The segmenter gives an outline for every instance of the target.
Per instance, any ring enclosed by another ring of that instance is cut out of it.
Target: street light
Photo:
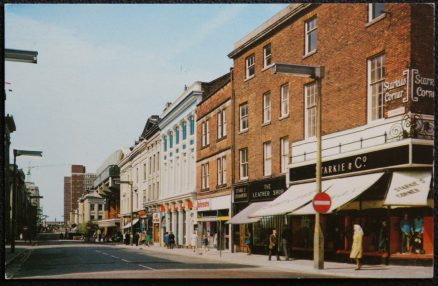
[[[15,233],[16,221],[15,223],[16,217],[16,197],[15,199],[17,188],[16,184],[17,184],[16,180],[17,174],[16,157],[21,156],[31,156],[42,157],[42,151],[38,151],[20,150],[14,149],[13,152],[14,160],[13,164],[14,168],[13,185],[12,200],[12,219],[11,240],[11,253],[15,253]]]
[[[315,79],[317,85],[316,106],[316,140],[317,144],[316,163],[316,189],[317,193],[321,193],[321,166],[322,162],[321,153],[321,123],[322,125],[321,116],[321,80],[324,76],[324,66],[313,66],[289,64],[284,64],[278,63],[273,65],[272,70],[273,74],[279,73]],[[315,215],[314,238],[314,269],[324,269],[324,238],[320,224],[320,213],[316,212]]]
[[[38,52],[36,51],[19,50],[13,49],[5,49],[4,54],[6,62],[7,61],[11,61],[27,63],[37,63],[37,58]]]

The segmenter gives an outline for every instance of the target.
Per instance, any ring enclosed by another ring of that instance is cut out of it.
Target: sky
[[[5,62],[6,113],[13,116],[17,129],[11,136],[11,149],[19,149],[43,151],[43,158],[17,157],[17,165],[28,174],[26,180],[35,182],[44,198],[41,202],[44,214],[49,215],[48,220],[63,220],[63,177],[70,175],[70,164],[86,165],[86,172],[95,172],[110,154],[119,148],[132,146],[141,133],[148,117],[155,114],[160,116],[166,102],[177,100],[185,86],[197,81],[210,81],[228,72],[233,63],[227,56],[232,50],[235,43],[288,5],[285,4],[7,4],[5,8],[5,48],[38,51],[38,64]]]

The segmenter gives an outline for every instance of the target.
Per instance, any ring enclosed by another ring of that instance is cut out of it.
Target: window
[[[176,145],[179,144],[179,128],[177,127],[175,127],[175,143]]]
[[[217,159],[217,186],[226,185],[226,157],[224,156],[222,157]]]
[[[240,113],[240,130],[241,132],[247,130],[248,128],[248,105],[249,104],[245,103],[239,106]]]
[[[147,175],[146,164],[145,162],[143,165],[143,179],[146,180]]]
[[[239,150],[239,155],[240,175],[240,179],[247,179],[248,177],[248,149],[246,148]]]
[[[209,172],[208,163],[201,165],[201,181],[202,179],[201,185],[202,189],[208,189],[209,183]]]
[[[268,92],[263,95],[263,123],[269,123],[271,120],[271,96],[270,92]]]
[[[271,142],[265,142],[267,143],[263,143],[263,151],[264,157],[263,155],[264,161],[264,176],[268,176],[272,174],[271,153]]]
[[[95,204],[90,204],[90,210],[93,211],[95,210]]]
[[[163,138],[163,147],[165,153],[167,150],[167,138],[165,135]]]
[[[160,167],[160,154],[161,153],[157,152],[157,165],[156,170],[159,171]]]
[[[159,182],[156,183],[156,188],[155,193],[156,191],[155,195],[155,198],[158,199],[159,189]]]
[[[149,175],[151,175],[152,171],[152,157],[149,157]]]
[[[98,220],[102,220],[102,215],[98,215]]]
[[[138,197],[138,193],[136,191],[135,195],[136,205],[136,209],[138,209],[139,203]]]
[[[173,135],[171,131],[169,134],[169,148],[172,148],[173,146]]]
[[[201,144],[202,142],[202,147],[209,145],[209,121],[207,120],[203,122],[202,123],[202,137]]]
[[[306,55],[316,50],[317,34],[317,21],[316,17],[305,22],[305,53]]]
[[[384,101],[383,90],[383,86],[385,75],[385,67],[384,69],[385,62],[385,58],[384,54],[382,54],[368,60],[368,83],[367,87],[368,91],[368,121],[371,121],[383,118],[384,114],[383,113]]]
[[[193,135],[194,134],[194,130],[195,126],[194,127],[195,121],[194,123],[194,118],[192,115],[190,118],[190,135]]]
[[[136,181],[138,184],[139,178],[139,171],[137,166],[136,171]]]
[[[281,106],[280,107],[281,117],[284,117],[288,115],[289,113],[289,95],[288,84],[285,84],[281,86],[280,91],[280,102]]]
[[[220,113],[217,114],[218,128],[217,134],[217,138],[220,139],[226,136],[226,110],[224,109],[218,112]]]
[[[281,159],[280,157],[281,165],[281,171],[282,173],[286,173],[288,168],[289,158],[289,145],[288,138],[286,137],[280,139],[281,151],[281,155],[280,153]]]
[[[255,65],[254,60],[255,62],[255,58],[254,54],[246,58],[246,79],[247,79],[253,76],[255,72]]]
[[[271,44],[266,45],[263,49],[264,61],[264,67],[269,67],[267,66],[271,65]]]
[[[155,173],[156,169],[156,154],[154,154],[153,157],[152,166],[152,170],[153,168],[152,172]]]
[[[313,84],[306,85],[305,88],[305,137],[312,137],[316,135],[316,83],[311,83]]]
[[[370,3],[369,6],[369,15],[368,20],[369,22],[383,14],[384,14],[384,3]]]
[[[182,126],[182,138],[184,141],[187,137],[187,126],[186,121],[183,121]]]

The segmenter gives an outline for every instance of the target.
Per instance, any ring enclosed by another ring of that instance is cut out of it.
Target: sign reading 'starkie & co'
[[[409,164],[409,146],[405,145],[361,154],[322,162],[321,173],[323,178],[324,177],[345,174],[394,166],[405,164]],[[290,181],[297,181],[315,178],[315,164],[308,165],[292,168],[289,169]]]

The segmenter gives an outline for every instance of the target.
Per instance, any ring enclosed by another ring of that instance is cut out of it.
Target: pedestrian
[[[175,236],[172,231],[171,231],[169,235],[169,241],[170,249],[173,249],[175,241]]]
[[[389,250],[387,249],[388,243],[388,231],[387,222],[383,220],[379,231],[378,250],[380,252],[386,252]]]
[[[140,237],[138,231],[136,231],[135,234],[134,238],[136,246],[140,245],[139,244],[139,239]]]
[[[167,231],[166,233],[165,231],[163,240],[166,247],[168,248],[170,247],[169,242],[169,235]]]
[[[198,239],[197,231],[194,231],[191,237],[191,245],[193,249],[193,252],[196,252],[197,247],[197,243]]]
[[[249,231],[246,237],[245,242],[245,243],[247,246],[247,255],[251,255],[252,254],[253,242],[252,233],[250,232]]]
[[[272,230],[272,234],[269,237],[269,260],[271,260],[271,259],[272,254],[275,254],[277,258],[277,262],[281,260],[279,256],[278,247],[278,238],[276,229],[275,228]]]
[[[148,232],[146,232],[146,236],[145,241],[146,246],[148,246],[149,248],[150,244],[152,244],[152,237],[150,233]]]
[[[208,245],[209,243],[207,234],[204,234],[203,239],[203,244],[204,252],[205,254],[208,250]]]
[[[291,241],[291,231],[286,224],[284,227],[281,236],[281,240],[284,253],[285,257],[285,260],[288,261],[290,257],[289,252],[290,245]]]
[[[360,225],[356,224],[353,227],[354,230],[352,248],[350,254],[350,258],[356,260],[356,266],[355,270],[360,270],[361,266],[360,260],[362,257],[362,250],[363,252],[362,243],[363,235],[364,235],[363,231]]]
[[[410,241],[412,236],[412,227],[411,223],[408,219],[408,215],[405,213],[403,218],[400,222],[400,229],[402,233],[402,235],[401,248],[400,253],[406,253],[410,251],[411,245]]]
[[[125,235],[125,245],[129,245],[130,241],[130,236],[129,232],[126,232]]]

